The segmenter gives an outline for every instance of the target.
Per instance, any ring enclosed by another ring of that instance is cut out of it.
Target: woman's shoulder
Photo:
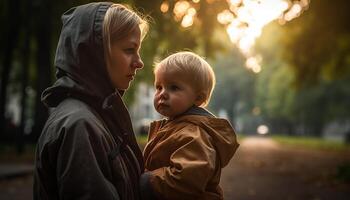
[[[97,115],[97,112],[90,106],[86,103],[82,101],[77,99],[70,98],[65,100],[57,107],[55,109],[56,114],[58,114],[72,118],[80,119],[89,118],[90,118]]]
[[[107,131],[105,127],[99,118],[89,106],[83,102],[73,99],[68,99],[63,101],[60,105],[53,110],[48,119],[42,131],[40,139],[39,138],[40,143],[51,143],[59,140],[63,138],[69,139],[70,138],[80,138],[80,140],[84,140],[84,138],[89,138],[89,135],[94,134],[102,135]]]
[[[82,125],[89,126],[97,126],[104,127],[96,111],[91,107],[87,104],[79,100],[75,99],[66,99],[57,106],[52,112],[49,117],[47,121],[46,126],[56,127],[61,128],[59,127],[63,127],[66,129],[74,128],[74,127]]]

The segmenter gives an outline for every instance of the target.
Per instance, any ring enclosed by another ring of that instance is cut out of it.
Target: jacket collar
[[[206,109],[201,107],[196,106],[192,106],[191,108],[186,111],[186,112],[179,116],[192,115],[198,115],[202,116],[213,117],[215,118],[215,115],[210,112]]]

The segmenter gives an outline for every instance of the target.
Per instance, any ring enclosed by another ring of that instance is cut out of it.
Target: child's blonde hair
[[[207,106],[210,100],[216,81],[214,72],[211,67],[203,58],[196,54],[192,52],[186,51],[174,53],[161,61],[155,65],[154,71],[155,75],[157,71],[161,69],[165,72],[172,72],[179,73],[181,77],[188,77],[187,83],[192,86],[194,90],[203,96],[203,102],[199,106],[203,107]]]
[[[106,58],[109,59],[111,50],[111,46],[112,42],[121,39],[125,37],[133,31],[138,27],[141,29],[141,39],[144,38],[148,31],[148,23],[145,17],[138,13],[134,11],[130,8],[125,5],[119,4],[112,4],[106,12],[103,23],[102,35],[103,37],[103,44]]]

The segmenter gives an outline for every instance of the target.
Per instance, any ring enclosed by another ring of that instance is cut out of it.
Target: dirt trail
[[[314,150],[298,149],[280,145],[274,142],[272,139],[260,137],[250,137],[243,140],[239,149],[233,159],[223,171],[221,182],[226,200],[309,200],[336,200],[349,199],[350,195],[350,184],[341,183],[334,178],[337,170],[337,166],[345,162],[350,162],[350,153],[344,153]]]

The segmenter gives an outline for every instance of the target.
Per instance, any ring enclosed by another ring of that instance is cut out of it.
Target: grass
[[[136,138],[138,143],[141,148],[142,149],[143,149],[147,142],[148,135],[146,134],[144,135],[137,135]]]
[[[337,172],[336,177],[337,179],[342,181],[345,182],[350,183],[350,163],[344,163],[340,165],[337,168]]]
[[[340,152],[338,153],[345,152],[350,152],[350,145],[343,142],[337,141],[328,140],[320,138],[311,137],[307,137],[287,136],[277,135],[279,136],[272,136],[270,137],[282,145],[286,145],[296,147],[300,147],[308,149],[324,150],[331,151]],[[350,183],[350,164],[348,161],[338,165],[336,169],[336,173],[334,178],[339,181],[346,183]]]
[[[236,133],[236,135],[238,142],[240,142],[244,140],[246,136],[246,135],[240,133]]]
[[[23,149],[23,151],[22,153],[18,153],[16,145],[12,144],[0,144],[0,162],[5,163],[34,163],[35,147],[36,147],[35,144],[26,144]]]
[[[271,138],[281,144],[286,145],[302,147],[314,149],[324,150],[345,151],[350,151],[350,145],[339,141],[335,141],[323,139],[322,138],[310,137],[292,136],[288,136],[279,135],[275,136],[271,136]]]

